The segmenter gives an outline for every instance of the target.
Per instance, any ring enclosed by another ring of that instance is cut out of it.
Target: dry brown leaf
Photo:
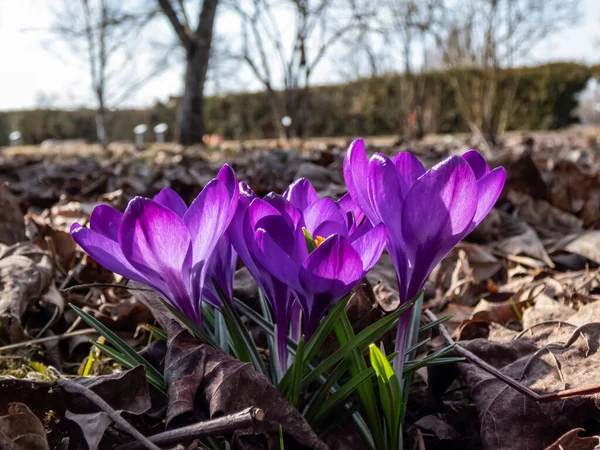
[[[523,220],[533,227],[541,238],[561,237],[567,234],[576,233],[582,230],[583,226],[583,222],[578,218],[571,214],[553,206],[548,201],[535,199],[523,193],[512,190],[508,190],[507,194],[507,199],[513,203],[518,209],[518,216]]]
[[[561,251],[573,254],[580,255],[597,264],[600,264],[600,231],[596,230],[591,230],[575,235],[567,236],[555,244],[551,250],[551,253]]]
[[[544,450],[593,450],[600,447],[600,437],[596,436],[583,437],[579,437],[579,433],[584,430],[581,428],[577,428],[567,432],[558,439],[558,440]]]
[[[7,336],[10,342],[17,342],[24,337],[21,318],[29,306],[41,298],[42,294],[46,291],[52,282],[53,270],[52,260],[48,253],[26,242],[10,246],[0,245],[0,328]]]
[[[460,343],[468,349],[509,376],[540,393],[548,393],[570,388],[595,385],[598,381],[597,376],[600,370],[600,354],[597,350],[600,339],[600,323],[591,323],[578,328],[561,324],[542,324],[525,331],[508,343],[498,343],[481,339]],[[486,449],[503,450],[529,448],[542,448],[549,445],[563,433],[577,427],[583,426],[589,418],[597,416],[600,403],[598,395],[544,404],[539,404],[527,398],[486,372],[470,363],[458,363],[457,367],[468,387],[477,409],[481,425],[481,437]]]
[[[546,322],[559,321],[563,320],[569,323],[573,323],[568,318],[577,312],[573,308],[542,294],[543,295],[538,296],[535,303],[530,307],[526,308],[523,312],[522,320],[524,329],[528,329],[538,324]],[[587,321],[584,323],[588,323],[591,321]]]
[[[518,255],[523,254],[529,256],[545,263],[549,267],[553,268],[554,264],[551,260],[537,234],[533,228],[523,222],[512,223],[516,226],[515,234],[501,241],[496,244],[497,249],[507,255]]]
[[[43,424],[40,421],[32,412],[26,404],[22,403],[10,403],[8,406],[8,414],[0,417],[0,448],[4,450],[48,450],[49,448]]]
[[[501,261],[494,255],[488,247],[476,244],[465,242],[460,242],[454,251],[462,250],[465,252],[475,281],[484,281],[491,278],[502,269],[503,265]]]
[[[0,188],[0,210],[2,213],[0,216],[0,243],[10,245],[18,243],[26,240],[25,229],[24,216],[21,210],[18,199],[9,192],[8,188],[3,184]]]
[[[198,401],[207,408],[211,418],[233,413],[252,406],[261,408],[265,414],[264,421],[246,429],[237,430],[234,434],[234,440],[240,442],[240,448],[255,448],[250,445],[242,444],[247,440],[265,439],[271,443],[268,448],[279,448],[278,438],[280,426],[286,436],[292,437],[295,442],[292,448],[320,449],[326,450],[327,446],[320,440],[302,416],[263,375],[254,370],[248,363],[241,362],[205,344],[201,344],[173,321],[168,330],[169,337],[165,362],[165,379],[168,388],[169,402],[167,413],[167,421],[192,413],[198,408],[194,401]]]

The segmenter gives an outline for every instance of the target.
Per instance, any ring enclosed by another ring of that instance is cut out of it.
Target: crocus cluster
[[[217,177],[209,182],[188,208],[179,195],[169,188],[162,189],[153,199],[137,197],[130,201],[124,214],[106,205],[99,205],[92,212],[88,229],[75,222],[71,228],[71,235],[80,246],[99,263],[108,269],[127,278],[150,286],[197,324],[202,326],[202,311],[200,302],[208,270],[216,271],[225,268],[229,271],[211,275],[228,281],[233,278],[231,261],[218,261],[219,257],[233,259],[232,250],[225,244],[225,251],[221,242],[234,215],[238,203],[239,191],[237,179],[232,168],[226,164],[220,171]]]
[[[357,139],[350,147],[344,162],[344,176],[349,192],[338,201],[320,197],[307,179],[296,180],[282,195],[271,193],[261,199],[243,182],[239,182],[230,166],[225,165],[214,180],[210,181],[189,207],[173,190],[164,189],[152,199],[135,197],[122,213],[106,205],[95,207],[88,228],[74,224],[71,233],[76,242],[101,265],[125,277],[147,284],[198,325],[202,326],[202,300],[219,309],[222,301],[211,281],[216,281],[228,299],[232,298],[234,277],[238,255],[261,289],[270,306],[275,326],[277,359],[284,371],[288,366],[287,340],[291,329],[292,336],[310,338],[329,308],[346,296],[375,264],[386,246],[396,270],[401,303],[409,301],[421,290],[431,271],[450,250],[480,223],[494,205],[503,187],[506,172],[501,167],[491,171],[482,156],[475,151],[447,158],[428,171],[412,154],[404,152],[391,158],[379,153],[368,159],[362,141]],[[407,314],[399,322],[396,344],[401,365],[406,347]]]
[[[302,179],[293,184],[282,196],[270,192],[264,199],[257,198],[244,183],[241,188],[242,196],[234,222],[229,231],[229,235],[234,247],[263,291],[272,309],[277,333],[277,349],[280,364],[284,370],[287,366],[287,337],[290,319],[294,315],[293,323],[297,328],[301,320],[303,336],[308,340],[329,307],[348,294],[377,261],[385,246],[386,234],[384,224],[373,227],[369,221],[357,227],[353,212],[343,208],[342,204],[327,198],[319,199],[312,185],[306,180]],[[301,317],[293,313],[295,304]]]
[[[377,152],[368,160],[362,140],[356,140],[351,144],[344,161],[344,178],[350,195],[373,224],[383,223],[388,230],[387,249],[395,267],[401,303],[408,302],[418,294],[433,269],[454,247],[482,221],[492,208],[501,193],[506,175],[504,168],[500,167],[490,171],[485,159],[474,149],[460,156],[450,156],[427,171],[416,157],[407,152],[402,152],[391,158]],[[399,355],[405,355],[409,316],[405,314],[400,318],[396,341],[396,349]],[[396,359],[395,370],[399,371],[403,362],[401,357]]]

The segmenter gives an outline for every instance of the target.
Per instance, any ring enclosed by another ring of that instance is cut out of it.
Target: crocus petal
[[[224,292],[228,299],[231,299],[233,295],[233,280],[235,272],[237,255],[232,246],[227,234],[222,236],[207,263],[205,285],[201,296],[210,304],[216,307],[220,307],[221,300],[213,284],[213,278],[219,286]]]
[[[226,232],[235,250],[250,273],[256,280],[259,276],[260,272],[253,259],[248,249],[248,245],[244,236],[244,221],[247,215],[247,210],[250,203],[256,197],[244,182],[240,182],[240,195],[235,209],[235,213],[228,229]]]
[[[382,222],[386,225],[389,238],[395,242],[402,243],[404,240],[402,229],[401,217],[404,199],[408,187],[404,180],[400,177],[393,162],[387,156],[380,154],[375,154],[371,159],[369,167],[369,192],[375,206],[378,220],[372,222],[377,223]]]
[[[179,216],[179,217],[183,217],[187,210],[188,209],[186,204],[180,196],[173,190],[169,188],[163,188],[153,199],[153,201],[169,209]]]
[[[284,193],[283,197],[289,201],[297,208],[301,211],[303,211],[311,204],[318,200],[318,194],[310,182],[304,178],[300,178],[292,183]]]
[[[219,180],[213,178],[204,188],[196,198],[188,210],[183,217],[183,221],[189,230],[189,235],[192,239],[193,251],[193,265],[196,266],[207,259],[216,245],[218,240],[225,231],[228,225],[227,221],[232,207],[230,203],[230,197],[226,186]]]
[[[371,203],[368,191],[368,176],[369,164],[362,139],[356,139],[350,146],[344,160],[343,170],[345,182],[349,193],[352,198],[372,221],[379,222]]]
[[[345,193],[338,201],[338,203],[343,212],[346,214],[349,232],[351,231],[363,222],[365,215],[364,213],[357,203],[354,201],[349,193]]]
[[[256,230],[254,237],[258,247],[262,253],[261,264],[274,276],[282,282],[295,289],[300,289],[299,275],[300,265],[297,261],[292,260],[289,254],[284,251],[273,238],[272,234],[267,232],[262,227]]]
[[[90,229],[95,232],[108,238],[116,242],[118,241],[118,231],[124,214],[105,204],[102,204],[95,207],[90,217]]]
[[[419,160],[419,159],[409,152],[399,152],[392,160],[398,172],[408,187],[412,186],[417,179],[425,173],[425,169],[423,165]]]
[[[363,274],[367,272],[376,264],[384,250],[387,236],[385,225],[381,223],[377,225],[357,239],[352,242],[352,246],[360,256],[363,264]]]
[[[283,217],[289,218],[289,225],[295,228],[298,224],[302,217],[301,211],[288,200],[282,196],[271,192],[265,196],[263,200],[268,203],[279,211]]]
[[[300,278],[302,285],[307,292],[311,292],[315,297],[326,296],[334,300],[338,300],[349,292],[363,276],[363,264],[361,258],[348,239],[335,235],[327,239],[309,255],[302,265],[300,273]]]
[[[127,260],[139,271],[152,281],[157,278],[166,284],[171,294],[170,299],[179,306],[181,302],[190,301],[190,295],[189,276],[191,260],[191,243],[187,228],[180,217],[169,209],[148,199],[136,197],[129,204],[124,214],[123,219],[119,232],[119,243]]]
[[[217,174],[217,179],[223,183],[227,189],[230,196],[233,197],[239,190],[237,178],[233,169],[229,164],[224,164]]]
[[[461,156],[470,166],[477,180],[479,180],[490,172],[490,170],[486,161],[480,153],[475,150],[469,150]]]
[[[304,212],[304,219],[306,228],[313,238],[316,238],[317,236],[328,237],[334,234],[339,234],[346,237],[348,233],[348,228],[347,219],[343,213],[338,203],[329,198],[322,198],[311,204]]]
[[[228,164],[224,164],[217,175],[217,179],[221,181],[227,190],[230,199],[230,203],[229,214],[227,218],[227,224],[230,223],[235,213],[235,205],[237,205],[239,194],[239,186],[236,175],[232,167]]]
[[[402,227],[405,245],[414,263],[412,270],[410,285],[405,292],[409,299],[419,290],[430,272],[449,251],[460,241],[465,231],[471,224],[477,208],[477,199],[474,193],[477,189],[477,183],[472,170],[465,160],[456,155],[441,162],[416,181],[406,197],[402,214]]]
[[[143,283],[147,283],[149,281],[126,260],[118,243],[110,238],[95,231],[81,226],[75,222],[71,227],[71,235],[77,244],[97,262],[105,268],[126,278]]]
[[[478,199],[477,209],[470,228],[469,227],[469,232],[473,230],[487,215],[495,204],[501,194],[506,178],[506,170],[502,167],[498,167],[477,181]]]

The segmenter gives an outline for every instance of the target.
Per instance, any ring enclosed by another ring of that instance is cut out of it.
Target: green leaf
[[[221,300],[221,312],[225,320],[231,341],[230,342],[238,359],[245,362],[250,362],[256,370],[268,377],[268,374],[258,350],[253,340],[237,312],[232,306],[229,299],[227,299],[224,293],[217,283],[213,280],[215,288]]]
[[[325,340],[331,333],[335,324],[339,319],[343,313],[349,296],[347,296],[331,308],[328,313],[318,326],[307,345],[306,344],[304,360],[306,365],[309,365],[313,360]],[[286,389],[289,378],[289,371],[283,378],[279,385],[281,389]],[[328,368],[315,377],[315,379],[323,373],[324,373],[330,368]],[[307,385],[303,380],[303,387]],[[313,372],[314,368],[310,371]]]
[[[279,440],[280,450],[284,450],[284,442],[283,433],[283,429],[281,425],[279,425]]]
[[[283,377],[283,373],[277,353],[275,339],[275,333],[272,316],[269,305],[264,295],[263,291],[259,288],[258,292],[262,315],[262,317],[258,316],[259,318],[272,327],[272,332],[270,333],[265,330],[267,337],[267,344],[269,351],[269,363],[271,375],[271,380],[274,385],[277,386]],[[241,302],[234,300],[234,307],[237,307]],[[255,314],[251,308],[247,308],[249,309]]]
[[[341,346],[336,352],[328,357],[316,367],[302,381],[304,387],[313,382],[321,375],[325,373],[340,361],[346,358],[355,350],[362,353],[371,343],[379,339],[396,325],[399,317],[411,307],[416,299],[403,305],[392,313],[384,317],[363,330],[356,335],[346,343]],[[308,348],[313,341],[312,337],[307,347]],[[306,354],[310,354],[307,348]]]
[[[163,330],[162,329],[149,324],[147,324],[146,327],[151,333],[154,338],[154,339],[166,341],[168,338],[167,333]]]
[[[422,289],[415,299],[415,305],[411,313],[410,325],[407,337],[407,348],[411,348],[415,347],[418,340],[419,328],[423,302],[424,292]],[[412,383],[412,371],[405,372],[404,367],[406,359],[414,359],[416,354],[416,350],[412,350],[404,355],[400,355],[402,359],[402,373],[397,375],[402,379],[402,405],[399,424],[403,424],[406,413],[408,401],[408,396],[410,391],[410,387]]]
[[[302,229],[305,239],[308,251],[309,254],[313,252],[317,247],[315,241],[311,235],[305,227],[302,228]]]
[[[238,299],[234,299],[235,301],[234,305],[241,313],[247,317],[262,329],[270,337],[274,339],[275,337],[274,325],[266,319],[258,314],[251,308]],[[296,349],[297,345],[291,338],[287,338],[287,347],[289,352],[294,356]]]
[[[376,449],[383,449],[385,444],[384,433],[381,422],[373,385],[370,381],[367,383],[360,383],[355,387],[365,411],[367,422],[375,443]],[[334,326],[335,334],[342,348],[351,343],[357,337],[354,332],[345,312]],[[366,370],[368,370],[366,363],[359,345],[351,347],[347,360],[349,371],[353,378],[360,376]]]
[[[306,355],[305,360],[311,363],[327,338],[332,332],[336,323],[344,313],[345,308],[350,297],[350,293],[330,309],[328,313],[318,326],[306,347]]]
[[[333,387],[347,371],[348,367],[346,362],[342,360],[331,373],[327,375],[326,380],[310,397],[303,411],[303,415],[311,425],[317,425],[312,423],[315,415],[320,406],[326,399],[327,395],[330,391],[335,392],[335,390],[332,391]]]
[[[290,374],[290,380],[287,391],[287,398],[293,406],[297,408],[300,396],[302,378],[304,371],[304,336],[301,336],[297,349],[294,361],[289,370]]]
[[[454,316],[450,315],[448,315],[426,324],[419,328],[419,333],[420,333],[435,327],[446,322],[452,318]]]
[[[153,377],[153,378],[162,380],[164,385],[164,379],[158,370],[117,335],[92,316],[82,310],[71,303],[69,306],[89,325],[97,331],[121,353],[130,360],[135,362],[135,365],[143,365],[146,369],[146,373]]]
[[[367,381],[371,384],[370,379],[375,373],[373,368],[367,368],[353,377],[338,390],[323,402],[317,411],[313,420],[316,423],[322,422],[331,410],[346,400],[351,394],[355,393],[360,386]]]
[[[91,340],[92,344],[101,350],[105,354],[126,368],[131,369],[140,365],[136,361],[108,346],[95,341]],[[146,369],[146,378],[149,383],[162,393],[166,395],[166,387],[163,377],[157,378]]]
[[[358,411],[360,408],[360,402],[356,402],[344,405],[343,409],[336,411],[336,415],[331,418],[331,420],[317,425],[326,425],[320,433],[320,436],[326,437],[330,434],[337,428],[347,423],[347,419],[351,417],[358,432],[369,449],[375,450],[375,446],[371,432],[363,418]]]
[[[391,365],[383,352],[378,349],[376,345],[372,344],[369,346],[370,352],[370,358],[371,364],[377,374],[377,378],[380,400],[387,424],[387,428],[390,438],[390,448],[398,448],[398,437],[400,430],[400,421],[402,406],[402,398],[400,386],[398,379]]]
[[[191,320],[172,305],[165,300],[161,299],[165,305],[174,316],[182,323],[188,328],[188,330],[202,342],[220,350],[227,352],[228,349],[224,349],[219,347],[218,343],[207,333],[196,325]]]
[[[403,369],[403,374],[407,375],[422,367],[430,365],[436,361],[440,357],[450,352],[454,349],[455,345],[451,345],[441,349],[426,357],[410,365],[406,364]]]

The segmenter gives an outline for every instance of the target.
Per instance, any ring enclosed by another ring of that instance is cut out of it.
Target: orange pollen
[[[314,240],[315,243],[318,248],[325,240],[325,238],[321,236],[317,236]]]

